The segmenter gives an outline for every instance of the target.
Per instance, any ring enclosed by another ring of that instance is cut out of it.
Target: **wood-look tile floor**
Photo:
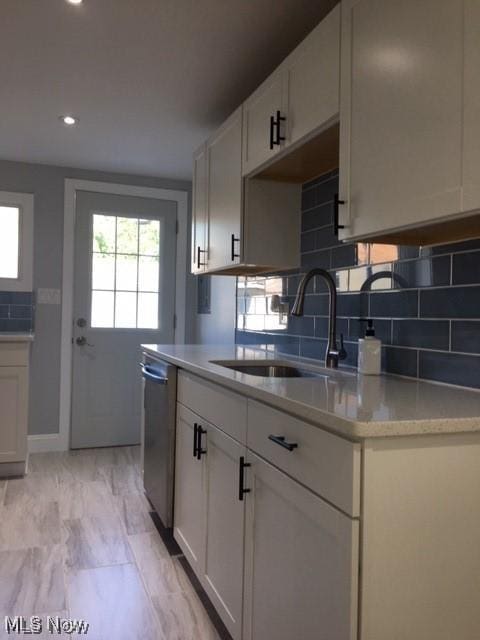
[[[86,620],[90,625],[87,638],[95,640],[221,640],[179,558],[170,556],[149,515],[150,507],[144,495],[140,475],[138,446],[30,455],[29,472],[25,478],[0,481],[0,638],[13,637],[4,630],[3,616],[55,615]]]

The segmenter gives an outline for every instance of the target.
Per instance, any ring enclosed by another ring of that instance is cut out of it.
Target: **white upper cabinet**
[[[242,132],[242,110],[240,106],[207,143],[208,173],[209,250],[208,255],[208,270],[214,270],[239,262],[241,251],[242,193],[241,156]]]
[[[246,100],[243,106],[244,122],[243,151],[243,175],[248,174],[274,156],[284,143],[280,139],[284,130],[283,121],[278,119],[284,117],[283,73],[277,70]]]
[[[329,150],[320,169],[316,159],[321,157],[319,135],[331,130],[338,121],[339,100],[340,11],[338,5],[283,62],[275,71],[215,133],[194,156],[192,273],[210,273],[236,275],[260,273],[274,270],[299,268],[300,264],[299,242],[301,206],[301,183],[332,168],[332,155],[338,159],[338,139],[333,155]],[[289,152],[297,154],[304,142],[318,142],[305,155],[292,158]],[[288,161],[280,167],[271,163],[279,161]]]
[[[464,59],[465,63],[464,74],[464,125],[463,148],[463,211],[470,211],[480,208],[480,97],[479,71],[480,67],[480,2],[476,0],[465,0],[465,38]]]
[[[243,174],[248,176],[282,151],[313,133],[332,123],[338,117],[339,103],[340,12],[339,4],[283,62],[276,70],[244,103]]]
[[[307,37],[282,64],[286,94],[286,145],[294,144],[318,128],[337,118],[339,112],[340,18],[340,5],[338,5]]]
[[[193,198],[192,221],[192,252],[191,269],[192,273],[201,273],[205,270],[207,255],[208,227],[208,198],[207,149],[205,143],[194,153],[193,178]]]
[[[342,7],[342,23],[340,141],[340,199],[346,202],[340,206],[340,221],[345,227],[340,237],[344,239],[373,236],[386,231],[406,229],[454,215],[461,211],[463,90],[463,0],[344,0]]]

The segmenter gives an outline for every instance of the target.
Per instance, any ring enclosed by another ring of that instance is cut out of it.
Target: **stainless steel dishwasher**
[[[161,520],[164,527],[170,529],[173,525],[174,458],[175,446],[176,402],[177,368],[165,362],[156,360],[145,353],[141,366],[144,383],[144,427],[142,440],[143,444],[143,474],[144,486],[146,494]]]

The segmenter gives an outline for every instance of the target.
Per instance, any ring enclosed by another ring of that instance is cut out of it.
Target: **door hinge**
[[[178,218],[175,223],[175,232],[178,236],[179,232],[179,223]]]
[[[173,328],[176,329],[177,327],[177,318],[176,314],[174,314],[173,319]]]

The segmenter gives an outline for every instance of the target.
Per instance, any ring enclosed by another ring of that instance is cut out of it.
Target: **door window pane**
[[[19,276],[19,231],[20,211],[18,207],[6,206],[0,206],[0,278],[10,278],[17,279]]]
[[[126,254],[138,254],[138,219],[132,218],[127,218],[117,217],[117,233],[116,252]]]
[[[136,328],[137,324],[136,311],[137,294],[132,292],[118,292],[117,290],[115,297],[115,327],[120,328]]]
[[[113,327],[114,319],[114,291],[92,291],[91,320],[91,327]]]
[[[94,253],[92,263],[92,288],[94,289],[113,290],[115,283],[115,255],[110,254]]]
[[[159,317],[159,277],[161,221],[100,214],[93,214],[92,271],[91,287],[92,293],[91,324],[92,328],[158,329]]]
[[[137,270],[138,256],[134,255],[117,255],[116,262],[116,290],[137,291]]]
[[[159,258],[157,257],[139,256],[139,270],[138,287],[139,291],[150,292],[158,292],[159,288]]]
[[[156,220],[145,220],[139,219],[139,254],[150,256],[158,256],[160,239],[160,223]]]
[[[138,293],[138,328],[158,328],[158,311],[159,309],[158,294],[146,293]]]
[[[93,214],[93,251],[101,253],[115,253],[115,243],[116,226],[115,217],[105,215]]]

